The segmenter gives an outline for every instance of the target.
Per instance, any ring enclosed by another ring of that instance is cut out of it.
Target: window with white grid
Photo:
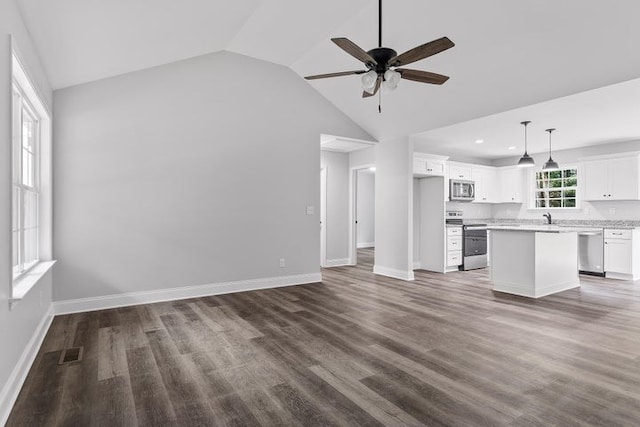
[[[19,85],[14,82],[12,111],[13,125],[13,140],[12,151],[13,155],[12,218],[12,247],[13,275],[14,279],[39,262],[39,152],[40,120]]]

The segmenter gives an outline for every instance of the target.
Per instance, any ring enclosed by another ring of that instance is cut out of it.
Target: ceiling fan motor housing
[[[379,47],[380,48],[375,48],[367,52],[377,63],[377,65],[370,63],[366,63],[367,68],[370,70],[375,70],[379,74],[383,74],[390,68],[389,60],[397,56],[397,52],[391,48]]]

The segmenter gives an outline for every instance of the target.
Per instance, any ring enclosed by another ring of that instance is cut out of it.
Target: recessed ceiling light
[[[369,171],[374,172],[376,171],[376,167],[371,167],[370,166]]]
[[[507,148],[510,150],[513,150],[517,148],[515,146],[511,146]]]
[[[481,144],[485,141],[483,139],[479,139],[474,142],[477,144]]]

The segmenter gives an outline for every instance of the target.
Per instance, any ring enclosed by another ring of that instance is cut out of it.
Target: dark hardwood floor
[[[67,425],[144,426],[366,425],[533,426],[636,426],[640,424],[640,283],[582,277],[582,288],[535,300],[493,293],[485,270],[442,275],[418,271],[414,283],[372,276],[372,251],[362,249],[359,267],[325,269],[323,283],[146,305],[56,317],[8,421],[9,426]],[[58,366],[62,349],[84,346],[82,361]]]

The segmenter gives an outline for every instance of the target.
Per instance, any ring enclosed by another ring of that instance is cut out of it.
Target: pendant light
[[[525,150],[523,155],[519,160],[518,164],[516,165],[519,167],[531,167],[535,166],[535,162],[532,157],[529,156],[527,152],[527,125],[532,122],[528,121],[524,121],[520,123],[524,126],[524,134]]]
[[[547,130],[545,131],[549,133],[549,159],[545,164],[543,168],[543,170],[548,171],[552,171],[560,169],[558,163],[553,160],[551,156],[551,133],[557,129],[551,128],[549,129],[545,129]]]

